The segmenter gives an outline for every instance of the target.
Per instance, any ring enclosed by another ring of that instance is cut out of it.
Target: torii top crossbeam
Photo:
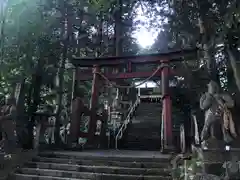
[[[111,57],[102,57],[84,58],[73,56],[71,61],[74,66],[79,67],[77,66],[84,67],[91,67],[94,65],[102,66],[106,66],[124,64],[132,63],[135,64],[145,64],[158,63],[166,61],[171,62],[182,61],[183,56],[184,57],[195,57],[197,53],[197,48],[193,49],[190,49],[175,51],[174,52],[162,53],[143,55],[123,56],[118,56],[120,57],[115,56]]]

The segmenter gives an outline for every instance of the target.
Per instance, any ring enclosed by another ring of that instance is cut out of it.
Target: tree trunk
[[[204,59],[207,65],[207,69],[210,80],[212,80],[220,84],[219,79],[217,68],[216,61],[213,54],[213,51],[215,44],[213,46],[212,42],[213,38],[211,36],[213,29],[213,28],[210,22],[209,21],[209,17],[207,16],[208,12],[208,11],[211,7],[211,3],[199,0],[196,0],[196,4],[198,8],[199,13],[198,22],[200,33],[200,42],[202,46]]]
[[[55,144],[58,145],[60,144],[60,123],[61,125],[60,119],[61,121],[60,116],[62,109],[63,90],[64,74],[66,61],[68,53],[69,38],[70,34],[69,32],[70,30],[69,11],[69,5],[66,4],[68,3],[63,3],[65,4],[64,9],[64,23],[63,30],[64,33],[63,38],[63,52],[61,62],[58,71],[57,78],[58,82],[57,87],[58,91],[57,100],[56,114],[55,131],[55,135],[54,133],[55,139]]]
[[[1,20],[0,18],[0,28],[1,26],[0,33],[0,61],[3,61],[4,55],[4,49],[5,37],[4,33],[6,18],[7,15],[6,10],[8,6],[8,0],[5,0],[5,3],[4,0],[2,0],[4,1],[0,3],[0,14],[1,12],[0,16]]]
[[[117,8],[118,8],[115,15],[115,27],[114,29],[115,33],[115,55],[118,56],[122,55],[122,32],[123,34],[122,27],[122,0],[119,0],[118,3]]]
[[[204,22],[203,21],[201,17],[199,17],[199,24],[201,39],[202,46],[203,52],[204,61],[206,62],[207,66],[207,70],[210,80],[212,80],[218,83],[219,83],[219,79],[217,70],[216,63],[215,59],[214,59],[212,54],[209,40],[208,36],[207,31],[205,28]]]
[[[236,58],[238,53],[237,50],[235,50],[231,48],[232,49],[228,48],[227,49],[227,53],[230,61],[231,67],[232,67],[234,76],[238,90],[240,91],[240,73],[239,68],[240,70],[240,64],[237,63]]]
[[[28,139],[27,148],[32,150],[33,146],[34,137],[33,133],[33,129],[35,122],[35,116],[34,114],[37,110],[38,106],[40,102],[40,95],[42,80],[42,75],[41,77],[42,72],[42,68],[44,64],[44,60],[43,62],[41,55],[39,59],[37,65],[36,72],[32,77],[32,83],[30,89],[31,100],[32,99],[34,100],[29,105],[28,113],[30,117],[27,127],[28,131]]]

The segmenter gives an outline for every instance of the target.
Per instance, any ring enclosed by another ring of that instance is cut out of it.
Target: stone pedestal
[[[240,137],[237,137],[235,140],[230,143],[230,146],[235,149],[235,148],[240,150]]]
[[[206,145],[207,149],[202,149],[199,154],[201,157],[203,161],[203,165],[205,173],[210,174],[214,174],[220,176],[225,176],[227,173],[229,177],[235,177],[239,175],[240,173],[239,163],[240,161],[240,148],[236,148],[237,146],[240,147],[239,144],[240,140],[236,140],[234,143],[233,141],[229,150],[226,150],[225,146],[225,142],[211,138],[206,143]]]
[[[202,149],[202,158],[204,162],[213,162],[211,163],[220,162],[224,162],[224,158],[225,144],[223,141],[215,139],[216,138],[210,138],[204,142],[204,147],[206,147],[206,149]]]
[[[173,154],[177,151],[175,147],[174,146],[170,146],[166,145],[167,146],[162,146],[161,149],[161,153],[164,154]]]

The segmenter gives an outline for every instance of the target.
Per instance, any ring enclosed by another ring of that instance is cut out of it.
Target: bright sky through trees
[[[155,41],[157,35],[156,34],[158,33],[149,31],[144,27],[142,27],[133,35],[136,39],[138,44],[143,48],[147,48],[151,47],[151,46]]]
[[[157,29],[155,28],[148,28],[145,23],[145,22],[149,21],[149,20],[144,11],[142,6],[138,6],[136,9],[136,12],[137,16],[135,20],[136,21],[144,22],[137,25],[137,30],[133,33],[133,37],[136,38],[138,44],[143,48],[147,48],[151,47],[151,46],[154,42],[157,36]]]
[[[162,24],[163,23],[167,23],[167,19],[162,17],[156,12],[147,12],[147,7],[150,5],[146,3],[137,3],[135,7],[135,11],[136,17],[133,21],[138,22],[136,26],[137,29],[133,32],[133,36],[137,41],[138,44],[143,48],[150,48],[154,43],[160,31],[159,25],[160,27]],[[165,7],[159,7],[156,3],[157,9],[157,10],[161,11],[162,9],[167,10],[169,9]],[[153,22],[151,21],[155,21],[154,24],[150,24]]]

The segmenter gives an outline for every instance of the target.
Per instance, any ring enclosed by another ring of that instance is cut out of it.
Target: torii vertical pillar
[[[93,73],[92,90],[90,105],[90,108],[91,112],[89,126],[89,141],[91,142],[93,140],[96,129],[97,115],[97,108],[99,92],[99,83],[100,77],[99,79],[99,74],[96,74],[100,72],[100,70],[99,66],[94,66],[93,69]]]
[[[78,67],[76,67],[73,72],[72,90],[71,110],[71,118],[70,122],[71,124],[70,128],[70,132],[69,136],[68,141],[69,146],[72,147],[76,146],[77,142],[78,142],[80,126],[80,119],[81,115],[83,112],[83,104],[81,98],[78,93],[77,91],[78,82],[76,79],[76,78],[78,74]]]
[[[78,72],[78,68],[77,67],[73,69],[73,74],[72,85],[72,89],[71,102],[72,105],[73,101],[72,103],[73,99],[76,97],[77,91],[76,93],[78,84],[77,78]]]
[[[168,152],[173,150],[173,145],[172,124],[172,106],[170,94],[169,89],[169,74],[170,72],[169,61],[164,61],[162,64],[161,78],[162,86],[162,93],[163,97],[162,104],[162,116],[163,129],[162,127],[163,132],[161,132],[162,136],[162,143],[161,148],[163,152]]]

